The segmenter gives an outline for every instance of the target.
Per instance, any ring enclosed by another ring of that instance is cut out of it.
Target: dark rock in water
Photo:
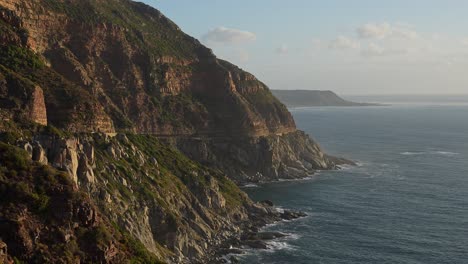
[[[357,165],[356,162],[352,161],[348,159],[337,157],[330,156],[325,154],[329,160],[335,163],[336,165],[337,163],[339,168],[341,164],[342,165],[348,165],[355,166]]]
[[[246,241],[255,240],[271,240],[279,238],[285,237],[288,235],[280,232],[275,232],[271,231],[273,232],[250,232],[246,234],[243,236],[243,240],[248,240]]]
[[[261,232],[257,234],[257,237],[262,240],[271,240],[288,236],[289,235],[279,232]]]
[[[240,238],[245,241],[246,240],[256,240],[258,239],[257,234],[258,233],[253,231],[251,232],[247,232]]]
[[[244,251],[240,250],[242,249],[233,248],[231,249],[229,249],[229,253],[232,254],[244,254]]]
[[[225,249],[219,250],[219,254],[221,255],[236,254],[244,254],[244,251],[242,249],[236,248],[227,248]]]
[[[233,256],[231,256],[229,260],[232,262],[230,263],[239,263],[239,259],[237,257]]]
[[[280,217],[285,220],[292,220],[300,218],[305,217],[308,215],[302,212],[297,212],[286,210],[284,212],[280,214]]]
[[[274,203],[270,200],[264,200],[260,202],[262,205],[273,206],[274,206]]]
[[[254,249],[268,249],[268,247],[266,243],[260,240],[248,240],[244,242],[245,244],[246,245]]]

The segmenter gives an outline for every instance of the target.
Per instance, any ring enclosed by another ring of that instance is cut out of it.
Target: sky
[[[225,59],[254,74],[272,89],[294,89],[331,90],[344,95],[381,94],[468,94],[468,1],[462,0],[292,0],[285,1],[275,0],[142,0],[146,3],[158,9],[178,25],[186,33],[198,39],[219,57]]]

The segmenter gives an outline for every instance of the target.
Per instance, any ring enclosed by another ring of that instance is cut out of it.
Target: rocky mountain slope
[[[348,101],[340,97],[335,93],[331,91],[307,90],[272,90],[272,93],[280,100],[289,107],[299,107],[322,106],[376,106],[379,104],[365,103],[360,103]]]
[[[139,241],[114,228],[109,220],[102,215],[85,192],[79,190],[67,173],[55,169],[47,165],[45,161],[35,162],[31,161],[31,153],[0,141],[0,194],[2,198],[0,206],[0,263],[20,263],[24,260],[28,263],[76,263],[80,261],[86,263],[123,263],[127,260],[139,261],[149,263],[159,263],[158,259],[147,252]]]
[[[3,103],[0,112],[8,119],[24,118],[73,132],[129,132],[149,134],[176,139],[185,138],[222,138],[241,146],[247,140],[274,135],[280,137],[297,137],[304,141],[308,140],[304,134],[297,132],[293,118],[284,105],[273,96],[267,87],[252,75],[227,62],[217,59],[210,50],[191,37],[186,35],[173,23],[156,10],[141,3],[112,0],[105,1],[91,0],[80,1],[64,0],[1,0],[2,60],[0,71],[0,84]],[[248,176],[240,179],[245,181],[254,176],[251,171],[261,173],[277,170],[280,165],[255,171],[258,166],[250,166],[240,174]],[[302,177],[311,172],[301,156],[296,155],[293,169],[303,171]],[[262,155],[261,147],[257,146],[249,159]],[[333,168],[333,163],[323,158],[321,167]],[[292,166],[279,160],[271,160],[271,164],[279,164],[284,168]],[[278,145],[267,145],[271,152],[279,151]],[[203,144],[199,147],[211,147],[213,144]],[[314,156],[318,153],[311,152],[305,155]],[[20,94],[19,87],[25,91]]]
[[[169,262],[203,262],[213,257],[220,245],[246,231],[281,217],[269,204],[254,204],[234,183],[304,177],[319,169],[330,169],[345,161],[325,155],[314,141],[301,131],[297,131],[291,114],[271,93],[267,87],[252,75],[225,61],[217,59],[210,50],[186,34],[158,11],[143,4],[127,0],[0,0],[0,139],[3,153],[16,153],[19,158],[12,161],[11,154],[0,155],[0,190],[12,198],[0,201],[0,237],[0,259],[41,262],[40,257],[47,256],[47,262],[151,263],[156,259]],[[22,197],[17,208],[11,204],[17,197]],[[68,254],[60,257],[55,253],[62,250]]]

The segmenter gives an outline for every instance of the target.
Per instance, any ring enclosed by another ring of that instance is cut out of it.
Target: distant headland
[[[383,104],[354,102],[348,101],[340,97],[332,91],[308,90],[271,90],[274,95],[288,107],[299,107],[322,106],[380,106]]]

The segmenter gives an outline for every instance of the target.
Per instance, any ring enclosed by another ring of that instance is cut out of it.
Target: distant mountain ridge
[[[375,106],[380,104],[366,103],[361,103],[348,101],[340,97],[332,91],[312,90],[271,90],[274,95],[282,102],[289,107],[297,107],[320,106]]]

